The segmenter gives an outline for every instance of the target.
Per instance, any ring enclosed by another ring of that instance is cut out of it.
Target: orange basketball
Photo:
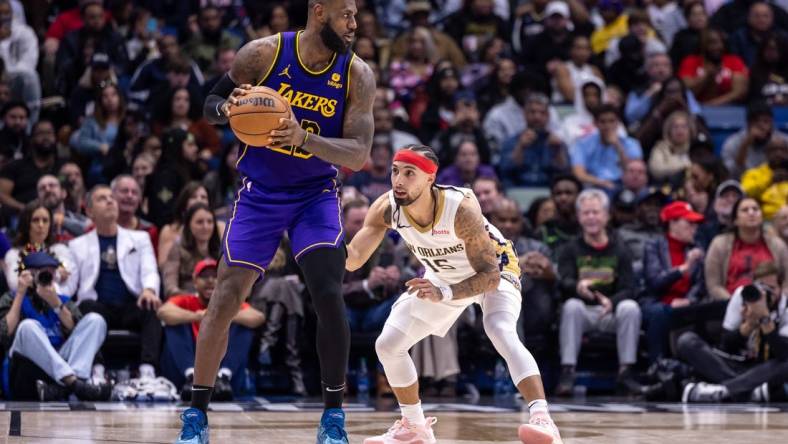
[[[253,146],[267,146],[270,131],[283,127],[278,120],[282,118],[291,119],[292,112],[289,102],[273,89],[262,86],[252,87],[250,92],[238,98],[237,104],[230,107],[229,112],[229,123],[236,136],[243,142]]]

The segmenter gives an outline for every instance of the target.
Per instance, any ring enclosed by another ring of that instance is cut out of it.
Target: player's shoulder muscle
[[[257,84],[267,72],[271,69],[276,57],[276,53],[280,44],[280,34],[273,35],[261,38],[250,41],[240,48],[233,62],[230,72],[231,79],[237,84]]]
[[[459,205],[455,217],[454,223],[456,232],[458,237],[463,238],[471,237],[477,233],[479,228],[484,226],[483,218],[480,206],[475,196],[471,193],[466,193]]]
[[[374,103],[376,85],[374,73],[367,63],[357,55],[354,55],[349,71],[350,83],[351,88],[349,94],[351,103],[356,102],[364,102]]]

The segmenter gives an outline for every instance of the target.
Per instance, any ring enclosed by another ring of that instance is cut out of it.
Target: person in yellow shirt
[[[591,36],[591,44],[594,54],[600,54],[607,50],[610,40],[622,37],[628,34],[629,30],[628,23],[628,15],[623,13],[623,3],[619,0],[600,0],[598,7],[600,14],[604,21],[604,25],[593,32]]]
[[[742,187],[746,194],[760,201],[765,219],[770,220],[788,200],[788,140],[773,138],[767,146],[765,153],[767,161],[757,167],[746,170],[741,179]]]

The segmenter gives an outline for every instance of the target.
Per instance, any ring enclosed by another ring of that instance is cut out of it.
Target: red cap
[[[216,260],[210,258],[206,258],[196,263],[194,270],[193,275],[196,276],[200,275],[206,268],[211,268],[215,269],[219,267]]]
[[[701,214],[694,211],[689,203],[681,201],[675,201],[665,206],[661,211],[660,217],[663,222],[667,222],[678,219],[684,219],[693,223],[698,223],[704,221],[704,216]]]

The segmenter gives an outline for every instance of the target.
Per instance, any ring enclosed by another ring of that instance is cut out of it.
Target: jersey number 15
[[[424,263],[432,269],[436,273],[442,270],[452,270],[456,269],[455,267],[447,264],[448,259],[435,259],[431,260],[427,259],[423,259]]]

